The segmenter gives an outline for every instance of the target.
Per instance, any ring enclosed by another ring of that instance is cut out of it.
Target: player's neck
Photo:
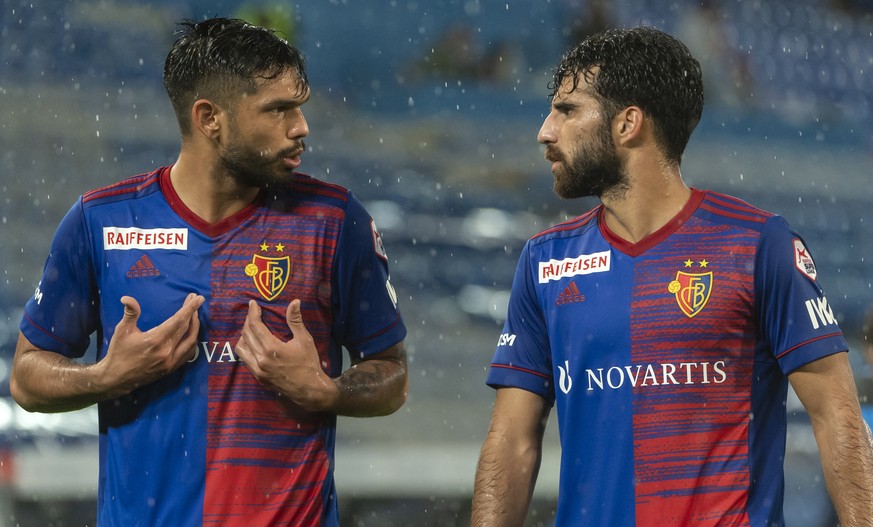
[[[608,227],[612,233],[632,243],[637,243],[659,230],[679,214],[687,203],[691,196],[691,189],[684,183],[677,168],[673,173],[661,173],[656,177],[639,177],[631,181],[628,189],[612,195],[606,194],[601,198],[606,210],[604,218]]]
[[[242,187],[229,178],[216,176],[214,172],[218,168],[211,163],[193,159],[182,152],[170,172],[170,180],[176,193],[187,208],[198,217],[210,224],[219,222],[235,214],[253,202],[258,195],[259,189],[255,187]]]

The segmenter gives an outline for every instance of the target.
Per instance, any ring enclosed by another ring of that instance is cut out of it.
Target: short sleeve
[[[516,387],[535,393],[553,404],[555,399],[554,386],[552,380],[551,355],[546,324],[538,299],[534,280],[530,265],[530,241],[521,254],[512,285],[506,320],[496,348],[486,381],[490,387]]]
[[[756,263],[755,282],[759,323],[765,340],[783,372],[787,374],[801,366],[828,355],[848,350],[847,344],[819,280],[819,275],[811,252],[801,237],[780,216],[773,216],[767,222],[763,230]]]
[[[85,354],[90,341],[89,336],[97,329],[99,318],[99,309],[93,265],[81,199],[79,199],[62,220],[54,236],[41,279],[32,298],[26,304],[20,330],[29,341],[39,348],[76,358]]]
[[[372,218],[359,201],[350,193],[347,210],[342,228],[336,257],[334,298],[337,306],[334,332],[340,342],[354,355],[363,357],[383,351],[403,340],[407,333],[397,305],[397,296],[389,277],[388,258],[379,232]]]

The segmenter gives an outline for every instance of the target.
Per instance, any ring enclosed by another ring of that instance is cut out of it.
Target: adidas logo
[[[160,276],[160,270],[155,267],[155,266],[148,256],[144,254],[129,270],[126,275],[128,278],[151,277]]]
[[[582,302],[585,300],[585,296],[580,292],[575,282],[571,282],[557,297],[554,303],[559,306]]]

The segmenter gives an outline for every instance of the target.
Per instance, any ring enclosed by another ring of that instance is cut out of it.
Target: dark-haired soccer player
[[[309,128],[301,109],[310,94],[302,54],[268,30],[238,20],[214,19],[187,24],[167,57],[163,79],[181,127],[182,147],[176,163],[82,195],[59,226],[37,291],[26,307],[12,373],[12,393],[22,408],[55,413],[98,403],[100,420],[99,526],[319,526],[339,523],[333,476],[336,414],[371,416],[394,413],[406,398],[405,330],[388,277],[387,258],[371,218],[350,191],[297,172]],[[83,355],[96,331],[97,363],[83,365],[72,360]],[[348,349],[353,367],[342,372],[342,346]]]
[[[782,526],[787,392],[790,383],[811,416],[828,486],[843,526],[873,526],[873,456],[869,429],[862,421],[845,342],[822,289],[813,259],[803,240],[780,218],[727,195],[686,187],[680,173],[680,158],[703,110],[703,91],[699,64],[680,41],[652,28],[639,27],[593,34],[564,56],[553,79],[552,108],[537,136],[553,169],[555,193],[566,198],[596,195],[603,204],[580,216],[537,234],[526,244],[517,268],[505,325],[487,379],[497,391],[491,426],[481,452],[475,483],[473,523],[476,527],[523,525],[538,470],[544,425],[553,404],[557,406],[562,451],[557,526]]]

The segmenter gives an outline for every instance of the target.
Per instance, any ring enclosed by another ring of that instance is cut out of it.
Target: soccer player
[[[12,372],[12,393],[20,405],[30,411],[59,412],[99,404],[100,432],[98,524],[102,526],[333,526],[339,522],[333,476],[336,415],[373,416],[394,413],[405,401],[407,385],[404,326],[388,276],[387,257],[371,217],[350,191],[297,172],[309,130],[301,108],[311,95],[301,53],[270,31],[238,20],[216,19],[185,23],[165,62],[164,81],[181,129],[182,143],[177,162],[84,194],[59,224],[37,292],[26,306]],[[85,364],[78,361],[96,332],[97,362]],[[349,351],[351,367],[343,371],[343,346]]]
[[[686,187],[680,173],[680,158],[703,110],[701,67],[681,42],[653,28],[640,27],[594,34],[564,55],[550,86],[553,105],[538,134],[553,173],[555,192],[564,199],[595,195],[602,203],[589,212],[537,234],[525,245],[517,268],[506,320],[486,381],[497,390],[491,424],[482,448],[475,478],[473,526],[523,525],[538,471],[545,421],[556,404],[562,453],[556,523],[560,526],[782,526],[787,384],[794,389],[811,417],[828,487],[843,526],[873,526],[873,458],[870,433],[861,416],[845,342],[821,286],[814,261],[802,238],[780,218],[727,195]]]

